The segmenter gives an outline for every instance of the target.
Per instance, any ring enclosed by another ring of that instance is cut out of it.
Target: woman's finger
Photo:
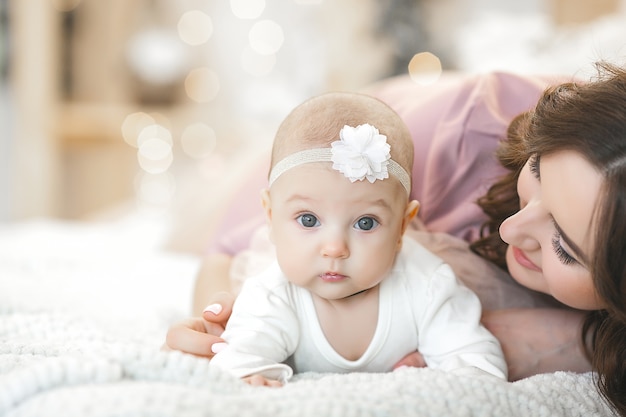
[[[202,317],[209,323],[220,324],[223,329],[231,315],[233,305],[235,298],[233,295],[227,292],[218,292],[212,296],[209,303],[202,313]]]
[[[198,356],[210,358],[214,356],[213,345],[225,342],[217,335],[208,333],[206,328],[211,326],[205,323],[201,318],[193,318],[172,326],[169,329],[166,336],[166,344],[165,349],[177,350]]]

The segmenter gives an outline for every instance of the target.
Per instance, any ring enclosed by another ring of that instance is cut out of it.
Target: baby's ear
[[[407,228],[413,219],[417,214],[419,210],[420,203],[416,200],[409,201],[405,210],[404,217],[402,223],[402,229],[398,239],[396,251],[400,251],[402,247],[403,236]]]
[[[261,190],[261,203],[265,213],[268,224],[271,220],[271,199],[269,191],[270,190],[266,188]]]
[[[261,203],[265,213],[266,221],[268,226],[269,234],[270,241],[274,242],[273,241],[271,222],[272,215],[271,204],[271,199],[269,189],[262,189],[261,192]]]
[[[411,200],[407,205],[405,212],[403,221],[402,226],[402,235],[405,232],[410,222],[414,219],[418,212],[420,207],[420,203],[416,200]]]

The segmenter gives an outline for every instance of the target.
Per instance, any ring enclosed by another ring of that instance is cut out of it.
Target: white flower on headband
[[[340,130],[340,140],[331,143],[333,168],[344,174],[351,182],[360,181],[366,179],[371,183],[378,179],[382,180],[389,177],[387,165],[388,166],[390,158],[390,145],[387,143],[385,135],[381,135],[375,127],[368,124],[364,124],[356,127],[356,128],[346,125]]]

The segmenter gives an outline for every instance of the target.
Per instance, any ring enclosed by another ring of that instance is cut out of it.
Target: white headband
[[[332,168],[342,173],[352,182],[365,179],[372,183],[376,180],[382,180],[388,178],[390,173],[398,179],[409,195],[411,187],[411,179],[406,170],[390,157],[390,146],[386,140],[386,136],[379,134],[379,130],[367,123],[354,128],[347,125],[340,130],[340,139],[332,143],[330,148],[316,148],[297,152],[286,157],[275,164],[270,173],[269,180],[269,186],[288,170],[303,164],[315,162],[333,162]]]

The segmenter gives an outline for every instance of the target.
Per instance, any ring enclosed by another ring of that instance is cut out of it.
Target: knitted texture
[[[21,234],[0,238],[0,416],[13,417],[38,416],[89,417],[108,416],[297,416],[554,416],[582,417],[612,415],[595,389],[592,374],[557,373],[540,375],[514,383],[506,383],[493,378],[453,375],[429,369],[406,369],[382,374],[300,374],[282,388],[252,387],[211,366],[209,361],[181,353],[160,351],[168,325],[184,315],[188,306],[178,299],[180,285],[191,287],[197,268],[196,260],[165,253],[153,254],[143,253],[134,258],[111,249],[106,257],[74,259],[64,251],[65,258],[38,250],[37,244],[43,236],[35,232],[32,241]],[[80,233],[76,241],[85,244],[84,235]],[[61,230],[67,240],[73,232]],[[22,250],[17,250],[16,242],[23,242]],[[33,249],[36,253],[37,265],[33,265]]]

